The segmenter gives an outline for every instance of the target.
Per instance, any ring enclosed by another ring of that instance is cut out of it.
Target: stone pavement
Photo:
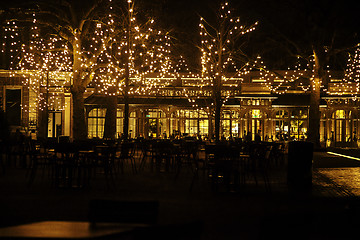
[[[351,235],[355,233],[360,219],[360,202],[358,201],[360,181],[358,176],[360,163],[340,158],[334,158],[323,152],[314,154],[313,188],[311,192],[305,192],[289,191],[286,182],[286,167],[282,166],[271,171],[271,180],[272,192],[266,191],[262,181],[257,185],[251,180],[245,185],[237,189],[233,189],[229,192],[222,188],[217,192],[212,191],[208,176],[201,171],[190,192],[193,175],[191,169],[185,167],[176,179],[174,172],[157,172],[147,168],[135,175],[128,166],[124,173],[117,175],[114,187],[108,188],[104,177],[101,173],[91,182],[91,186],[86,188],[56,188],[52,187],[46,174],[37,177],[31,187],[27,186],[27,169],[8,167],[6,173],[0,176],[0,226],[5,226],[41,220],[86,220],[89,199],[100,198],[137,201],[144,200],[158,200],[160,205],[159,214],[159,224],[182,223],[197,220],[204,222],[204,226],[202,239],[268,239],[272,237],[279,239],[352,239]],[[357,183],[350,185],[355,178]]]
[[[324,152],[318,152],[314,154],[314,158],[313,181],[315,191],[319,191],[320,195],[326,197],[332,196],[333,197],[342,197],[355,198],[360,197],[360,161],[355,160],[340,156],[331,154]],[[352,151],[348,151],[346,154],[351,157],[357,155],[359,151],[357,148]],[[332,149],[333,152],[338,153],[343,153],[343,149]]]

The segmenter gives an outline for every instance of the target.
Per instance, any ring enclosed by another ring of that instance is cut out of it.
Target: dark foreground
[[[313,188],[309,191],[304,192],[290,190],[286,183],[286,164],[270,171],[271,190],[266,189],[263,181],[259,180],[258,185],[251,179],[244,184],[235,188],[227,189],[220,185],[217,191],[212,190],[207,173],[201,169],[191,188],[193,178],[193,168],[184,166],[178,175],[173,171],[164,172],[151,169],[149,165],[137,173],[132,172],[131,166],[125,166],[124,173],[118,172],[113,183],[109,187],[103,173],[99,172],[89,186],[81,188],[64,188],[51,186],[47,173],[37,175],[31,186],[28,185],[28,169],[7,165],[5,173],[0,176],[0,226],[7,226],[37,221],[50,220],[68,220],[83,221],[88,219],[89,200],[97,198],[134,201],[155,200],[159,202],[158,225],[199,221],[203,223],[202,239],[353,239],[356,235],[360,217],[360,202],[357,196],[356,186],[352,188],[346,185],[353,179],[346,179],[346,174],[341,177],[343,181],[339,182],[336,175],[340,169],[348,171],[358,171],[360,162],[340,157],[335,157],[323,152],[314,154]]]

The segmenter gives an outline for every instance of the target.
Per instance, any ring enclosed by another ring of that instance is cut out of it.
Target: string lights
[[[110,14],[108,15],[111,32],[114,33],[112,38],[108,47],[100,57],[102,65],[94,78],[96,93],[108,95],[121,95],[126,88],[127,94],[134,95],[139,95],[156,94],[158,90],[171,84],[175,78],[175,72],[171,59],[171,38],[167,32],[156,29],[154,19],[149,19],[143,24],[137,23],[135,7],[133,0],[128,0],[127,3],[126,11],[122,13],[113,13],[113,8],[110,0]],[[126,76],[130,79],[129,86],[126,86]],[[126,64],[129,68],[129,73],[126,72]],[[156,74],[156,78],[150,76]]]
[[[64,87],[68,85],[69,74],[67,74],[71,69],[71,60],[68,47],[61,38],[51,35],[46,38],[42,38],[35,13],[33,13],[30,25],[23,24],[19,27],[21,23],[14,20],[7,23],[5,30],[6,33],[4,37],[12,39],[10,52],[14,53],[10,58],[10,77],[14,77],[21,76],[22,81],[22,85],[29,89],[29,103],[22,105],[23,110],[29,113],[30,119],[36,119],[38,110],[42,111],[45,109],[59,111],[65,109],[65,102],[63,101]],[[20,33],[28,30],[29,37],[28,44],[23,43],[23,39],[20,37]]]
[[[93,88],[95,93],[109,95],[121,95],[125,89],[125,65],[128,64],[130,82],[128,90],[130,95],[140,96],[159,95],[165,92],[164,88],[173,85],[179,78],[184,88],[175,93],[186,97],[193,107],[199,107],[198,100],[202,98],[210,98],[213,94],[213,90],[216,85],[221,91],[221,100],[223,105],[233,96],[241,94],[240,87],[247,75],[254,70],[259,71],[259,78],[261,85],[265,86],[271,93],[284,94],[293,91],[298,91],[306,93],[311,91],[310,81],[314,81],[314,56],[304,59],[299,57],[295,66],[283,71],[268,70],[260,56],[252,60],[234,47],[239,46],[244,37],[256,29],[258,22],[248,26],[241,23],[239,17],[233,17],[231,9],[227,2],[222,4],[218,13],[219,18],[215,26],[211,24],[203,18],[200,18],[199,29],[200,29],[201,71],[197,74],[190,71],[184,58],[180,55],[178,63],[174,64],[172,60],[171,44],[172,40],[167,31],[157,29],[155,19],[149,19],[141,25],[136,17],[135,3],[131,0],[126,0],[126,11],[119,13],[118,8],[113,1],[109,0],[108,12],[96,18],[90,25],[86,34],[75,28],[70,34],[73,38],[51,34],[46,34],[42,31],[36,14],[32,14],[32,21],[29,27],[29,40],[27,45],[23,43],[20,32],[25,30],[20,28],[19,22],[14,20],[6,22],[4,30],[4,40],[2,49],[4,53],[6,42],[10,42],[9,54],[11,67],[11,77],[18,76],[20,70],[23,77],[23,85],[28,87],[36,98],[35,102],[30,104],[29,111],[44,110],[45,106],[54,110],[63,110],[65,106],[61,97],[66,87],[70,86],[77,76],[85,87],[90,84]],[[331,82],[330,87],[325,87],[324,83],[320,82],[322,91],[330,95],[352,94],[355,98],[360,90],[360,46],[349,58],[345,77],[337,82]],[[332,79],[328,65],[325,73]]]
[[[344,79],[347,84],[344,86],[348,87],[345,90],[343,85],[342,88],[343,89],[347,92],[352,94],[354,99],[356,99],[358,94],[359,94],[360,88],[360,44],[358,44],[353,56],[349,55],[346,72],[345,73],[345,77]],[[355,84],[355,86],[354,87],[351,83]]]
[[[236,48],[243,36],[255,30],[258,22],[248,26],[241,24],[239,17],[233,17],[229,4],[226,2],[221,4],[220,9],[217,15],[217,22],[215,26],[211,24],[201,17],[199,26],[200,30],[201,43],[200,47],[201,53],[201,73],[197,76],[200,80],[197,84],[197,94],[192,93],[193,89],[184,89],[184,93],[193,107],[200,107],[195,103],[198,98],[208,96],[211,91],[216,92],[220,92],[223,106],[227,100],[237,92],[236,90],[242,82],[244,76],[250,72],[252,68],[250,63],[243,54],[237,54],[242,51]],[[223,88],[226,84],[228,89]]]

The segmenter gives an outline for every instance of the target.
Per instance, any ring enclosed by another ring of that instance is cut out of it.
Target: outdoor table
[[[137,224],[108,223],[102,223],[99,225],[93,226],[93,224],[89,222],[65,221],[44,221],[14,226],[0,228],[0,239],[70,239],[103,239],[116,237],[116,239],[121,239],[121,237],[132,232],[138,227],[144,227],[143,225]]]

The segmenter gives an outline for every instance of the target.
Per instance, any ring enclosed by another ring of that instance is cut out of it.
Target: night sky
[[[251,35],[245,51],[250,55],[262,55],[267,64],[275,68],[283,68],[295,52],[299,53],[297,48],[301,49],[301,54],[307,54],[313,45],[329,46],[334,49],[342,49],[342,53],[338,54],[333,58],[334,66],[342,68],[342,63],[354,45],[360,42],[360,20],[358,19],[359,3],[346,0],[341,1],[321,0],[247,0],[229,0],[230,5],[234,8],[234,15],[239,16],[244,24],[251,24],[259,20],[259,26]],[[168,29],[173,37],[176,54],[181,54],[187,57],[190,65],[195,64],[198,60],[196,45],[199,43],[199,21],[200,15],[211,22],[221,1],[216,0],[136,0],[138,16],[153,16],[162,28]],[[2,3],[3,8],[18,3],[30,2],[23,0],[15,0]],[[84,5],[90,1],[83,1]],[[83,0],[75,0],[79,2]]]
[[[241,0],[229,0],[230,4],[234,9],[234,15],[239,16],[244,24],[251,24],[259,20],[257,30],[252,33],[246,50],[249,55],[261,55],[268,66],[275,68],[285,68],[294,54],[299,54],[298,49],[294,49],[293,43],[300,49],[303,55],[309,54],[313,45],[328,46],[338,53],[333,56],[331,62],[333,68],[344,68],[349,52],[353,51],[353,46],[360,42],[360,31],[359,8],[360,4],[353,1],[309,0],[253,0],[249,1]],[[173,34],[178,40],[184,54],[192,56],[196,50],[194,46],[199,42],[198,24],[200,15],[209,21],[214,18],[214,14],[222,1],[214,0],[184,0],[180,1],[166,0],[143,0],[138,4],[148,9],[159,8],[153,12],[166,29],[173,29]]]

